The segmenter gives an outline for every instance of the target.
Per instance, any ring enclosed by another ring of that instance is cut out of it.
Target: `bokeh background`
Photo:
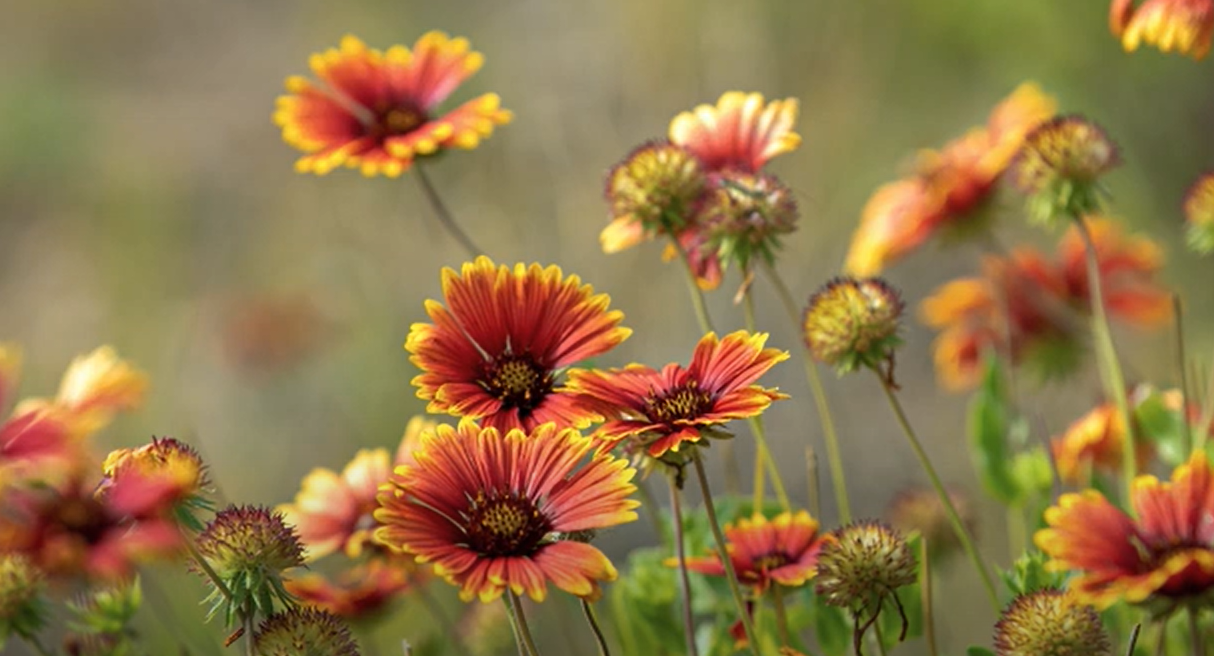
[[[199,445],[227,499],[274,504],[291,499],[302,476],[314,466],[341,467],[358,447],[395,445],[408,418],[424,408],[408,382],[415,372],[401,346],[412,322],[424,320],[422,300],[439,295],[439,268],[460,265],[465,255],[440,229],[412,177],[367,180],[353,172],[301,177],[269,116],[286,75],[307,72],[307,55],[334,45],[348,31],[379,47],[405,43],[434,28],[469,37],[488,63],[452,100],[496,90],[517,117],[474,152],[450,154],[429,171],[459,220],[498,261],[555,263],[610,294],[636,335],[604,359],[604,364],[685,360],[699,335],[678,269],[661,263],[656,244],[607,257],[596,238],[607,219],[601,195],[605,171],[641,140],[662,136],[672,115],[734,88],[800,98],[803,147],[770,166],[797,191],[803,217],[778,266],[800,298],[837,272],[864,201],[878,185],[901,174],[918,148],[936,146],[985,120],[988,110],[1023,80],[1037,80],[1068,111],[1084,113],[1105,126],[1121,146],[1125,165],[1109,178],[1118,214],[1162,242],[1170,258],[1165,280],[1186,295],[1192,353],[1210,354],[1214,269],[1182,249],[1179,206],[1186,185],[1214,163],[1214,94],[1210,64],[1147,51],[1127,56],[1107,30],[1107,3],[940,0],[900,2],[678,0],[443,2],[274,0],[7,2],[0,30],[0,338],[21,342],[28,351],[24,393],[48,393],[71,356],[107,342],[152,374],[148,405],[103,435],[105,445],[142,444],[152,435],[173,435]],[[830,381],[857,515],[879,516],[893,493],[923,479],[869,377]],[[931,368],[930,333],[911,321],[898,367],[906,402],[947,480],[981,498],[963,447],[965,398],[938,391]],[[795,498],[806,499],[803,447],[821,448],[821,436],[798,365],[774,369],[769,380],[794,396],[769,412],[775,448]],[[941,634],[948,652],[988,639],[991,624],[976,580],[962,564],[943,572]],[[888,272],[912,307],[938,283],[976,268],[977,248],[931,246]],[[1032,397],[1045,426],[1058,431],[1099,397],[1098,379],[1089,372]],[[1117,335],[1132,378],[1172,379],[1173,340],[1165,333]],[[799,338],[765,285],[758,285],[759,315],[775,346],[796,349]],[[1014,199],[1008,198],[998,230],[1004,241],[1050,245],[1052,237],[1024,226]],[[985,513],[978,531],[987,555],[1006,563],[1001,514]],[[731,280],[709,300],[719,328],[741,327]],[[615,556],[654,538],[641,524],[605,535],[604,546]],[[168,597],[192,623],[196,584],[184,578]],[[833,525],[833,502],[826,496],[822,523]],[[739,465],[748,473],[752,453],[743,445]],[[196,637],[216,630],[189,626]]]

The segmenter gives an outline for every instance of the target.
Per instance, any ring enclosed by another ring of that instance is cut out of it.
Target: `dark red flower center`
[[[532,554],[552,528],[548,518],[543,515],[531,500],[514,492],[500,493],[487,493],[481,492],[473,499],[466,515],[466,531],[470,548],[484,556],[520,556]]]
[[[415,107],[404,105],[398,105],[384,108],[376,112],[369,128],[371,135],[380,138],[402,135],[413,131],[430,119],[425,112]]]
[[[707,412],[712,408],[713,400],[711,395],[699,389],[698,382],[693,380],[657,396],[651,397],[646,403],[646,415],[651,421],[667,423],[680,419],[693,419]]]
[[[483,387],[493,396],[501,401],[504,409],[517,409],[521,417],[527,417],[553,389],[553,377],[551,372],[541,367],[528,355],[504,354],[487,367],[482,383]]]
[[[754,569],[763,572],[769,572],[784,566],[791,561],[784,553],[770,553],[754,559]]]
[[[100,543],[113,525],[103,506],[94,499],[78,497],[64,497],[57,501],[49,510],[48,516],[49,524],[79,537],[87,544],[92,545]]]

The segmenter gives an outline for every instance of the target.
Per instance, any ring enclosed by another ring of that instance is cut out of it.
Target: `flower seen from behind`
[[[1074,218],[1097,212],[1100,208],[1102,190],[1099,186],[1100,177],[1121,163],[1118,149],[1103,128],[1081,116],[1068,115],[1057,117],[1040,125],[1027,135],[1014,167],[1013,175],[1017,187],[1028,196],[1029,219],[1039,223],[1050,224],[1062,218]]]
[[[1208,54],[1214,34],[1214,3],[1210,0],[1145,0],[1136,4],[1134,0],[1113,0],[1110,9],[1110,30],[1120,39],[1125,50],[1129,52],[1136,50],[1143,43],[1157,47],[1162,52],[1175,52],[1200,60]]]
[[[727,525],[724,530],[731,560],[740,583],[753,587],[756,595],[763,594],[773,583],[789,587],[799,587],[815,575],[817,556],[822,546],[822,537],[818,532],[818,522],[805,511],[782,513],[771,519],[759,514]],[[705,557],[688,558],[687,565],[689,570],[715,576],[725,576],[726,571],[718,554]]]

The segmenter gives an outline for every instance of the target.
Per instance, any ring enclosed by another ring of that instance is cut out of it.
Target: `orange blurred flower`
[[[1085,217],[1095,247],[1107,310],[1115,318],[1140,328],[1152,328],[1168,323],[1171,319],[1171,294],[1157,283],[1154,276],[1162,268],[1163,256],[1160,247],[1148,237],[1137,235],[1126,235],[1118,223],[1103,217]],[[1058,257],[1070,302],[1086,312],[1090,308],[1089,287],[1084,244],[1077,227],[1071,226],[1058,244]]]
[[[1214,253],[1214,172],[1209,172],[1202,175],[1190,188],[1185,197],[1184,204],[1184,214],[1186,219],[1188,244],[1195,251],[1204,255]]]
[[[72,361],[62,379],[58,394],[55,399],[27,399],[19,404],[15,415],[38,409],[49,409],[61,414],[76,434],[84,436],[98,431],[110,424],[117,412],[131,410],[142,404],[148,383],[147,376],[119,357],[112,347],[103,346],[86,355],[79,356]]]
[[[108,455],[101,466],[105,477],[98,489],[98,494],[110,504],[120,508],[153,508],[160,512],[189,511],[190,507],[207,507],[202,495],[209,482],[205,465],[196,450],[175,438],[154,438],[151,443],[135,449],[117,449]]]
[[[927,150],[920,155],[915,172],[909,177],[881,186],[861,211],[861,222],[855,233],[844,267],[847,273],[857,276],[877,275],[888,265],[918,248],[940,229],[968,222],[989,198],[997,180],[1010,165],[1027,133],[1052,116],[1056,110],[1056,102],[1034,83],[1024,83],[994,108],[986,124],[947,144],[939,151]]]
[[[817,555],[822,545],[822,535],[818,533],[819,523],[805,511],[785,512],[771,519],[760,514],[726,525],[724,531],[731,560],[740,583],[754,587],[755,595],[761,595],[774,583],[789,587],[801,586],[816,574]],[[725,569],[719,555],[686,559],[689,570],[715,576],[725,576]],[[677,560],[667,560],[666,565],[677,565]]]
[[[298,363],[318,350],[332,333],[332,324],[311,297],[301,295],[263,295],[238,299],[225,308],[222,320],[222,345],[228,358],[236,365],[250,371],[279,371]]]
[[[1049,568],[1076,572],[1068,586],[1082,601],[1103,609],[1122,599],[1130,603],[1153,603],[1163,612],[1209,593],[1214,587],[1214,526],[1207,520],[1214,512],[1214,473],[1204,452],[1196,451],[1187,463],[1175,468],[1170,482],[1161,482],[1153,476],[1141,476],[1134,480],[1131,497],[1134,519],[1113,505],[1099,492],[1091,490],[1076,494],[1065,494],[1044,515],[1049,528],[1037,531],[1034,542],[1051,558]]]
[[[272,119],[282,128],[284,141],[305,153],[296,163],[296,171],[322,175],[340,166],[359,168],[364,175],[396,177],[410,168],[415,158],[432,155],[451,148],[472,149],[493,132],[494,126],[509,123],[512,113],[501,108],[498,94],[487,93],[443,114],[437,112],[438,106],[484,63],[483,55],[470,50],[468,40],[433,31],[421,36],[412,49],[396,44],[385,51],[369,48],[355,36],[345,35],[339,47],[311,56],[310,68],[323,83],[323,88],[300,76],[289,77],[285,85],[290,95],[280,96]]]
[[[1113,474],[1119,473],[1124,452],[1125,432],[1125,423],[1114,405],[1109,402],[1098,406],[1070,425],[1062,435],[1052,440],[1051,447],[1059,477],[1066,483],[1083,483],[1092,470]],[[1136,458],[1140,470],[1152,456],[1151,444],[1145,440],[1139,440],[1136,446]]]
[[[22,358],[21,350],[16,344],[0,342],[0,410],[4,409],[18,382],[20,377]]]
[[[412,564],[399,563],[391,559],[375,558],[345,570],[335,577],[330,577],[314,572],[284,581],[285,589],[305,605],[315,607],[341,617],[354,618],[379,610],[397,596],[407,590],[411,582],[410,569]]]
[[[731,91],[723,94],[714,106],[703,104],[677,115],[671,122],[669,128],[669,141],[688,150],[700,160],[707,171],[736,170],[751,173],[757,172],[773,157],[796,149],[801,144],[801,137],[793,131],[798,116],[799,104],[795,97],[766,103],[762,94]]]
[[[1208,54],[1214,29],[1214,3],[1210,0],[1147,0],[1136,6],[1134,0],[1113,0],[1110,9],[1110,28],[1113,34],[1121,39],[1124,49],[1128,52],[1134,51],[1143,43],[1157,47],[1162,52],[1175,51],[1199,60]]]

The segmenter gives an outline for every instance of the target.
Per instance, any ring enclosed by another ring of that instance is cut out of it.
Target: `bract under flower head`
[[[1078,601],[1071,592],[1053,589],[1043,589],[1016,597],[1003,612],[995,627],[994,642],[997,656],[1036,656],[1062,654],[1070,656],[1109,656],[1113,653],[1109,638],[1095,609]]]
[[[607,178],[606,195],[613,221],[601,233],[600,240],[605,253],[615,253],[659,234],[677,232],[694,219],[707,184],[707,179],[699,160],[687,150],[666,142],[654,142],[641,145],[612,169]]]
[[[292,601],[283,584],[283,573],[287,570],[304,564],[302,544],[294,528],[286,524],[282,514],[263,507],[253,506],[231,506],[219,512],[199,535],[196,542],[196,550],[227,587],[231,597],[215,587],[208,599],[213,604],[211,614],[223,609],[228,624],[250,604],[263,616],[273,613],[275,600],[287,607]],[[209,574],[195,564],[195,568],[212,585]]]
[[[863,366],[877,367],[891,357],[894,349],[900,342],[897,334],[902,311],[904,306],[898,293],[881,279],[835,278],[812,296],[804,316],[803,331],[804,338],[815,359],[836,368],[842,374]]]
[[[1184,213],[1187,224],[1187,238],[1189,247],[1200,254],[1207,255],[1214,253],[1214,171],[1203,175],[1191,186],[1184,200]]]
[[[1098,212],[1100,204],[1099,178],[1120,163],[1118,149],[1100,126],[1080,116],[1071,115],[1057,117],[1040,125],[1026,136],[1019,156],[1015,164],[1014,178],[1018,187],[1029,196],[1030,219],[1048,225],[1061,218],[1076,217]]]
[[[322,610],[293,608],[270,616],[261,623],[252,639],[258,656],[359,656],[360,652],[356,641],[347,626],[338,618]]]
[[[1123,46],[1128,53],[1134,51],[1143,43],[1157,47],[1162,52],[1176,52],[1200,60],[1208,54],[1214,34],[1214,3],[1210,0],[1145,0],[1136,6],[1134,0],[1113,0],[1110,9],[1110,28],[1113,34],[1121,39]]]
[[[731,91],[723,94],[714,105],[699,105],[693,110],[680,113],[671,122],[669,129],[669,141],[688,150],[701,160],[705,169],[710,172],[732,169],[753,173],[758,171],[773,157],[797,149],[802,137],[793,131],[799,110],[798,102],[795,97],[766,103],[762,94]]]
[[[724,530],[731,560],[740,583],[754,587],[756,595],[763,593],[774,583],[788,587],[799,587],[815,576],[817,556],[822,546],[822,537],[818,532],[818,523],[805,510],[794,513],[786,512],[769,519],[760,513],[727,525]],[[720,557],[716,554],[707,557],[687,559],[687,569],[715,576],[725,576],[726,572]],[[677,565],[677,561],[667,560],[666,565]]]
[[[628,498],[636,488],[630,481],[636,472],[623,460],[605,453],[594,453],[594,443],[574,430],[547,423],[527,432],[515,429],[503,434],[493,427],[482,428],[466,419],[456,428],[441,424],[434,433],[426,432],[414,465],[399,468],[380,492],[375,518],[382,524],[374,537],[390,549],[414,555],[419,563],[433,563],[435,573],[459,588],[462,600],[494,601],[507,590],[542,602],[550,583],[573,595],[592,600],[600,596],[599,582],[615,580],[617,573],[610,561],[595,547],[581,542],[553,539],[553,535],[605,528],[635,520],[638,503]]]
[[[296,171],[321,175],[339,167],[359,168],[364,175],[396,177],[410,168],[416,158],[434,155],[446,149],[473,149],[493,132],[495,126],[510,122],[513,114],[501,108],[498,94],[486,93],[442,115],[437,108],[460,84],[483,66],[483,55],[472,51],[467,40],[432,31],[422,36],[411,49],[397,44],[384,51],[370,48],[353,35],[344,36],[339,48],[313,55],[309,65],[324,87],[296,75],[286,80],[288,95],[279,97],[272,120],[282,128],[284,141],[305,153],[296,163]]]
[[[755,258],[773,265],[780,237],[795,230],[798,213],[793,191],[772,174],[723,173],[714,176],[713,190],[706,200],[700,229],[707,233],[709,246],[724,263],[734,262],[744,271],[749,271]]]

